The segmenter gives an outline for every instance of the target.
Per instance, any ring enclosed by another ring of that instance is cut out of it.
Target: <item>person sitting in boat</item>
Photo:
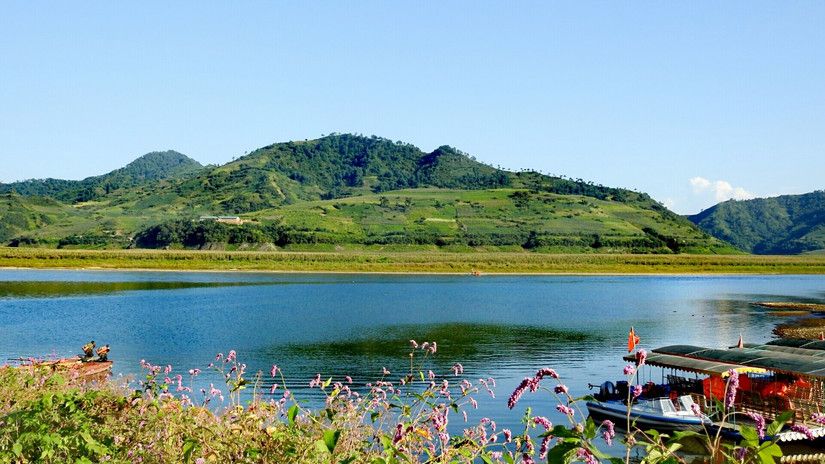
[[[103,362],[107,361],[108,354],[110,350],[109,345],[107,344],[97,350],[97,361],[99,362]]]
[[[93,340],[88,343],[82,346],[83,355],[82,359],[83,361],[87,361],[91,359],[94,355],[95,345],[95,341]]]

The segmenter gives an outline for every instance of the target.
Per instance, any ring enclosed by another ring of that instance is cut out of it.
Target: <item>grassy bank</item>
[[[438,251],[394,251],[360,250],[332,252],[284,252],[161,250],[62,250],[23,248],[0,248],[0,267],[51,268],[81,269],[86,268],[176,270],[216,270],[331,272],[468,273],[475,270],[485,273],[604,273],[675,274],[679,273],[724,274],[764,273],[769,274],[825,274],[825,255],[784,256],[718,255],[548,254],[524,252],[476,252],[458,253]]]

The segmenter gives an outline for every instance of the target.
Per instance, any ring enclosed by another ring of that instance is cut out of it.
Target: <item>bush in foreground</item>
[[[534,416],[528,407],[520,431],[497,428],[495,421],[485,417],[476,424],[467,423],[467,408],[477,408],[476,395],[493,395],[494,379],[480,379],[474,383],[462,378],[463,367],[456,363],[449,372],[438,375],[424,366],[437,349],[436,343],[412,344],[410,370],[399,377],[384,369],[379,380],[357,388],[349,377],[324,379],[318,374],[308,385],[324,392],[324,405],[313,409],[301,406],[288,389],[280,369],[273,365],[270,372],[247,375],[245,365],[237,360],[234,350],[225,356],[220,353],[209,367],[225,378],[225,385],[193,390],[194,381],[201,372],[193,368],[184,375],[175,373],[172,367],[140,363],[146,372],[137,391],[110,381],[93,385],[60,375],[14,368],[0,368],[0,462],[120,462],[173,463],[242,462],[395,463],[434,462],[533,463],[536,459],[549,462],[629,463],[633,446],[644,449],[644,463],[680,463],[678,438],[635,429],[630,421],[623,441],[626,454],[620,458],[608,456],[595,446],[598,439],[610,444],[616,435],[610,420],[598,426],[578,408],[583,398],[573,398],[554,370],[545,368],[525,379],[507,400],[512,409],[524,393],[546,391],[558,400],[556,408],[569,423],[553,425],[545,416]],[[717,462],[771,462],[779,449],[761,445],[758,440],[722,449],[718,442],[709,442]],[[251,398],[242,406],[241,391],[251,389]],[[624,370],[632,382],[636,369],[630,366]],[[224,405],[216,412],[215,403]],[[461,427],[461,434],[450,434]]]

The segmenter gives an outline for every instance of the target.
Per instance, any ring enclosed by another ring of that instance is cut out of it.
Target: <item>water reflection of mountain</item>
[[[240,286],[261,285],[272,285],[272,283],[258,282],[196,282],[174,281],[123,281],[119,282],[113,281],[0,281],[0,298],[56,298],[70,296],[104,294],[132,291],[153,290],[170,290],[192,288]]]
[[[455,362],[461,362],[468,372],[489,372],[525,363],[542,363],[562,357],[570,361],[583,357],[585,352],[600,346],[601,336],[581,332],[520,325],[502,325],[467,323],[438,324],[379,327],[348,340],[272,346],[264,349],[259,355],[281,360],[285,366],[292,365],[304,372],[310,370],[332,374],[374,377],[381,366],[409,369],[410,340],[423,341],[438,341],[438,352],[427,363],[444,375]],[[349,372],[332,372],[328,369],[347,367]],[[421,351],[416,351],[416,365],[423,355]]]

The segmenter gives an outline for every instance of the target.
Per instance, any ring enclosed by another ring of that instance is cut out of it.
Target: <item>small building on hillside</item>
[[[200,216],[199,221],[213,221],[222,223],[233,224],[242,224],[244,221],[238,216]]]

